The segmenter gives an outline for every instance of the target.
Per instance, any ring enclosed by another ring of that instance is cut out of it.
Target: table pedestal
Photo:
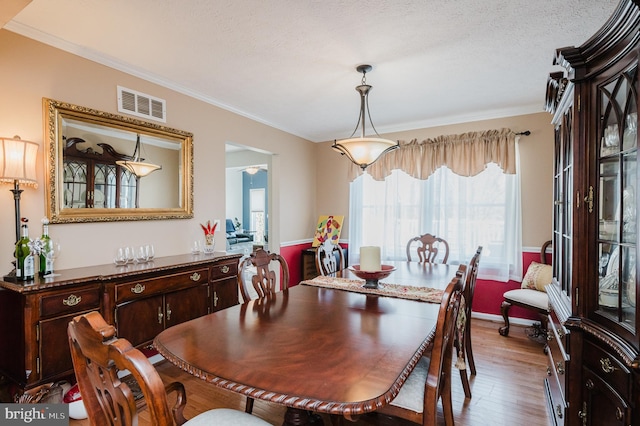
[[[324,424],[322,418],[319,414],[311,413],[305,410],[298,409],[290,407],[287,407],[284,418],[283,426],[323,426]]]

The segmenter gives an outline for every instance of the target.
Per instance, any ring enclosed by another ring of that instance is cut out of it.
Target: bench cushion
[[[544,292],[528,289],[514,289],[504,293],[504,298],[508,299],[524,304],[548,311],[549,309],[549,302],[547,294]]]

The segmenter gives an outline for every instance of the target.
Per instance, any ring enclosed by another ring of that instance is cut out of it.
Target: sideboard
[[[126,338],[134,345],[142,348],[150,345],[156,334],[168,327],[238,303],[237,266],[240,255],[220,252],[213,255],[181,255],[155,258],[152,262],[122,266],[102,265],[56,271],[53,277],[42,278],[23,284],[0,281],[0,373],[23,390],[74,375],[67,339],[67,324],[74,316],[98,309],[108,322],[115,325],[119,336]]]

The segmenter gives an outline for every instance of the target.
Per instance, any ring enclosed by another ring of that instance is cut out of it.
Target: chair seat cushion
[[[407,379],[401,388],[396,398],[389,404],[413,411],[417,413],[422,413],[423,411],[425,385],[431,359],[424,355],[418,362],[416,366]]]
[[[505,292],[503,296],[506,299],[513,300],[513,301],[532,306],[540,309],[548,311],[549,309],[549,302],[548,297],[546,293],[541,291],[528,289],[516,289]]]
[[[199,426],[222,425],[235,425],[262,426],[269,425],[271,424],[253,415],[238,410],[225,408],[219,408],[204,412],[187,421],[183,426]]]

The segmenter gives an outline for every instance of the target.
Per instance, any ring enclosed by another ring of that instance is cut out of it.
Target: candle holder
[[[364,271],[360,270],[360,265],[353,265],[348,268],[358,277],[365,280],[364,288],[371,288],[375,289],[379,287],[378,281],[390,275],[395,269],[394,265],[381,265],[381,270],[377,271]]]

